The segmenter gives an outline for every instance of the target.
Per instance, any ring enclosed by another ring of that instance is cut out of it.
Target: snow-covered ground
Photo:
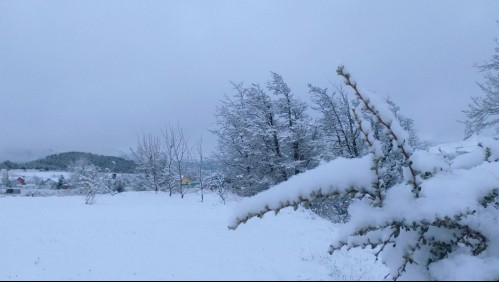
[[[206,195],[203,204],[197,194],[188,194],[183,200],[177,195],[170,198],[166,193],[142,192],[129,192],[113,195],[100,196],[94,205],[85,205],[82,196],[54,197],[0,197],[0,235],[0,280],[227,280],[381,280],[388,272],[382,264],[374,262],[374,258],[368,250],[341,251],[331,256],[327,253],[329,244],[336,234],[337,226],[302,208],[295,212],[289,208],[282,210],[278,216],[267,215],[262,219],[252,219],[234,231],[228,230],[229,218],[237,201],[232,201],[223,206],[215,194]]]
[[[482,142],[490,142],[493,138],[485,136],[478,136],[474,135],[466,140],[457,141],[440,143],[431,147],[428,151],[432,153],[438,154],[440,153],[454,155],[454,156],[459,155],[470,152],[476,150],[478,144]]]

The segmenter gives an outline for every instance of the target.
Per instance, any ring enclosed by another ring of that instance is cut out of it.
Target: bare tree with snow
[[[183,132],[183,129],[178,125],[176,129],[170,131],[170,139],[172,151],[173,161],[177,176],[177,184],[182,198],[184,198],[185,192],[182,185],[182,179],[187,171],[188,167],[186,166],[188,165],[186,161],[190,158],[190,150],[188,142]]]
[[[272,78],[267,84],[267,88],[278,99],[274,100],[258,83],[245,88],[242,84],[233,84],[236,92],[233,97],[227,97],[217,109],[216,115],[218,128],[212,132],[218,137],[218,147],[216,153],[217,160],[223,165],[226,178],[234,191],[242,195],[252,195],[269,187],[316,166],[319,162],[318,129],[307,115],[305,103],[298,101],[280,75],[272,72]]]
[[[416,149],[427,149],[431,146],[429,142],[421,139],[416,128],[414,120],[401,114],[400,112],[400,108],[389,96],[385,100],[390,110],[398,121],[403,129],[407,131],[409,135],[408,141],[410,146]]]
[[[309,84],[309,92],[314,105],[312,108],[320,113],[321,116],[318,122],[321,128],[324,151],[322,154],[322,159],[331,160],[337,157],[355,158],[365,154],[366,150],[361,136],[351,112],[352,103],[356,101],[350,101],[344,88],[340,86],[333,86],[332,93],[326,88],[315,87]]]
[[[499,41],[496,39],[497,46],[495,48],[495,52],[489,61],[477,66],[480,71],[485,73],[484,77],[485,79],[485,83],[478,83],[481,90],[485,93],[485,97],[472,97],[472,101],[464,111],[466,118],[464,122],[465,126],[465,138],[468,138],[472,135],[480,132],[487,128],[495,128],[497,133],[499,133],[499,51]]]
[[[217,160],[222,164],[225,176],[229,181],[231,187],[236,192],[243,195],[252,195],[288,178],[286,171],[282,161],[283,157],[280,140],[278,134],[277,121],[274,107],[269,96],[260,86],[255,84],[250,87],[245,87],[241,84],[233,84],[236,92],[232,98],[227,96],[216,109],[217,129],[212,132],[218,137],[218,145],[215,155]]]
[[[110,181],[110,173],[108,170],[104,172],[99,172],[98,168],[85,159],[80,159],[70,165],[70,170],[72,173],[70,178],[70,182],[76,191],[85,196],[85,204],[91,205],[96,202],[96,196],[99,194],[112,193],[112,185]]]
[[[162,130],[163,144],[164,149],[162,153],[163,162],[164,166],[163,171],[163,177],[162,181],[164,185],[168,189],[170,198],[172,195],[173,191],[176,186],[176,181],[177,177],[174,171],[175,167],[174,166],[174,149],[175,141],[172,139],[177,138],[173,128],[169,126]]]
[[[197,145],[198,163],[198,174],[200,186],[201,198],[201,202],[205,201],[204,200],[204,195],[203,170],[203,164],[204,159],[203,148],[203,144],[202,137],[201,137]]]
[[[8,169],[3,169],[2,172],[2,182],[3,186],[8,187],[12,187],[12,184],[10,180],[9,175]]]
[[[143,135],[138,137],[138,144],[135,150],[132,148],[132,153],[136,163],[139,171],[144,175],[146,179],[148,184],[157,192],[159,191],[161,179],[162,171],[164,167],[163,162],[161,148],[161,140],[157,137],[150,134],[141,133]]]
[[[223,173],[216,171],[206,177],[206,187],[210,189],[211,191],[215,191],[219,197],[222,203],[225,205],[227,199],[228,191],[226,183],[226,179]]]
[[[280,143],[282,148],[285,166],[288,176],[296,175],[317,166],[319,161],[319,130],[307,113],[307,104],[296,99],[288,86],[284,81],[281,75],[271,72],[272,78],[267,84],[267,87],[278,99],[274,102],[277,116],[280,119],[279,130]]]

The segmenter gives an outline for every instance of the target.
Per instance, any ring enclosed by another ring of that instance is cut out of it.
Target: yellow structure
[[[181,181],[182,186],[183,185],[187,185],[191,184],[192,180],[192,179],[187,176],[184,176]]]

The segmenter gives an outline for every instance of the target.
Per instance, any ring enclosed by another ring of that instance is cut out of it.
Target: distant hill
[[[102,169],[106,169],[107,168],[114,172],[123,173],[132,173],[135,169],[135,162],[119,157],[98,155],[90,153],[80,152],[67,152],[65,153],[53,154],[43,158],[25,163],[20,163],[18,164],[10,162],[6,164],[7,162],[2,163],[0,167],[7,165],[12,166],[9,168],[43,169],[41,170],[66,170],[71,163],[84,158],[94,165]]]

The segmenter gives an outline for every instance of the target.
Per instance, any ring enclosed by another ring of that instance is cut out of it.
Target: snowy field
[[[108,195],[99,196],[95,205],[85,205],[82,196],[54,197],[0,197],[0,233],[2,237],[0,248],[0,280],[239,280],[381,280],[388,272],[383,265],[374,262],[374,257],[366,250],[341,251],[331,256],[326,252],[337,230],[335,225],[302,208],[295,212],[290,209],[282,210],[278,216],[267,215],[262,219],[252,219],[234,231],[228,230],[229,218],[238,201],[222,205],[216,195],[206,195],[203,204],[197,194],[188,194],[183,200],[177,195],[171,198],[164,193],[144,192],[126,192],[114,196]]]

